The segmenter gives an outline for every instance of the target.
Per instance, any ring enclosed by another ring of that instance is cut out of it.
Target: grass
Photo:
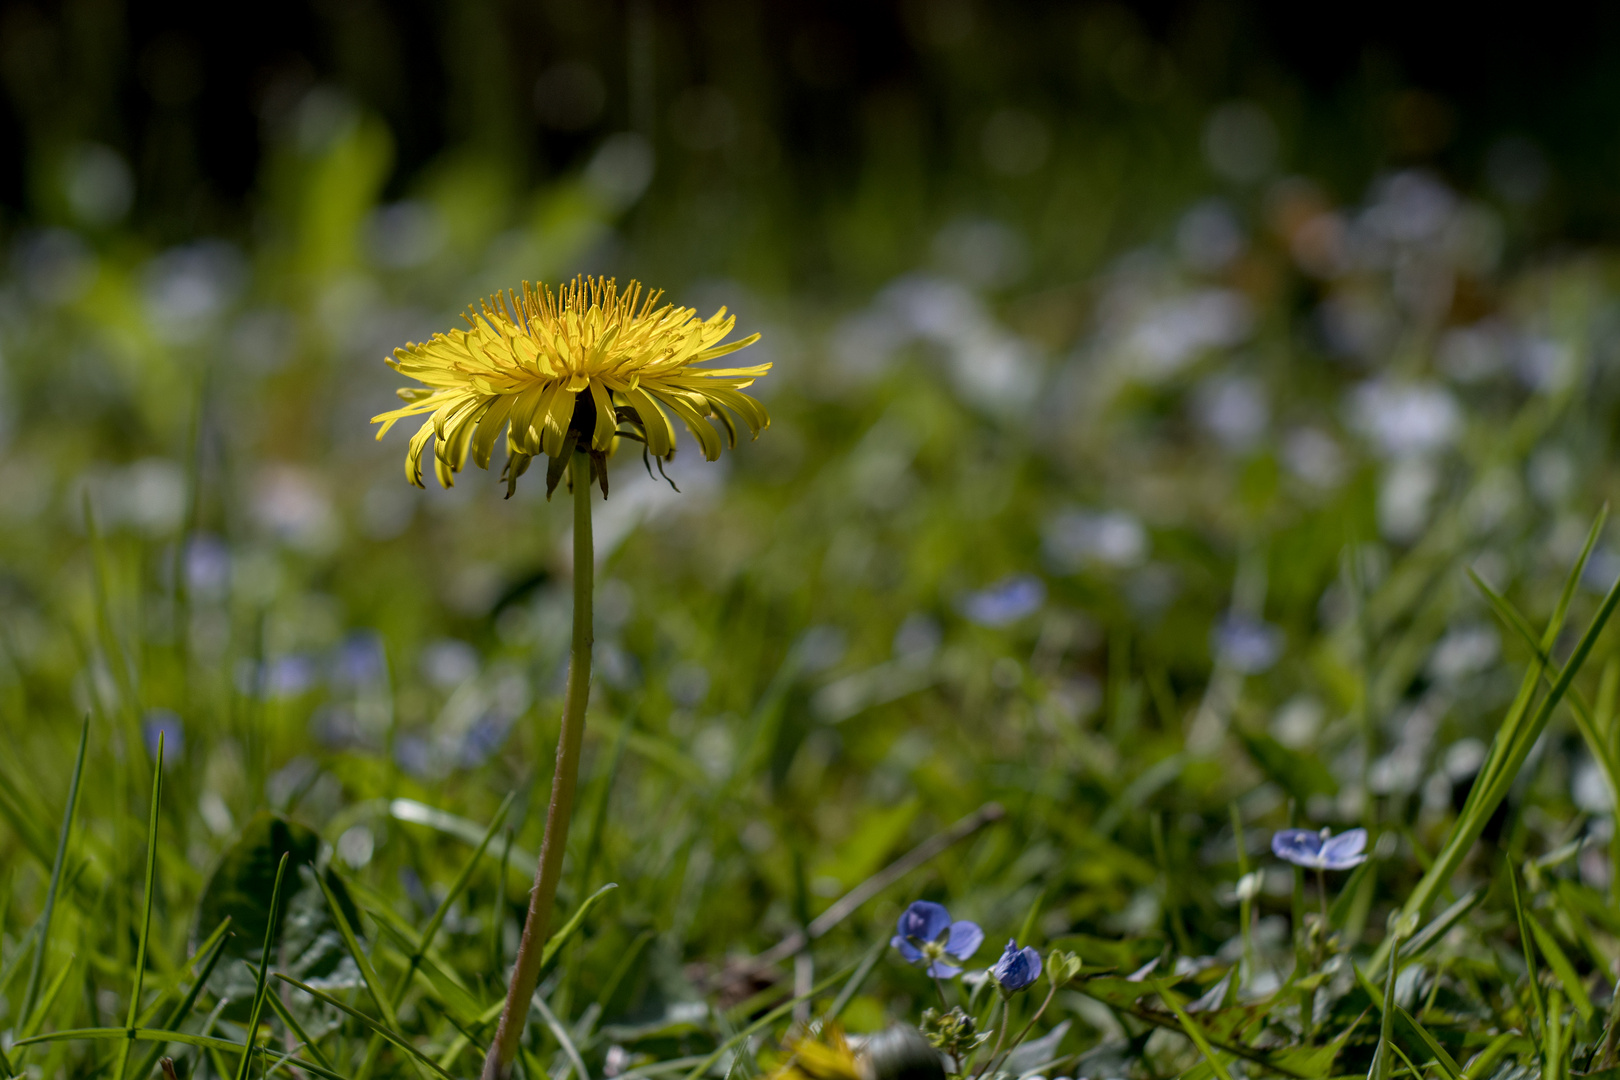
[[[1610,624],[1620,567],[1600,509],[1615,493],[1612,259],[1514,249],[1491,265],[1454,261],[1432,236],[1327,274],[1300,258],[1283,185],[1223,192],[1246,250],[1216,267],[1177,254],[1172,217],[1082,272],[990,287],[920,272],[863,297],[690,279],[679,301],[736,304],[779,364],[763,384],[775,426],[720,467],[677,457],[678,495],[622,454],[598,520],[598,668],[557,921],[518,1065],[527,1077],[753,1076],[778,1064],[791,1025],[834,1020],[858,1036],[959,1006],[982,1034],[1029,1029],[1002,1068],[1074,1076],[1490,1077],[1527,1067],[1552,1077],[1616,1067],[1620,881],[1614,874],[1619,661]],[[0,834],[0,1068],[5,1076],[147,1078],[169,1057],[178,1076],[464,1077],[476,1071],[494,1027],[540,843],[570,614],[565,509],[471,473],[451,492],[414,493],[398,475],[403,446],[366,438],[393,385],[375,353],[439,323],[486,284],[475,260],[404,270],[320,258],[361,235],[375,194],[334,192],[342,170],[284,175],[267,200],[330,199],[345,243],[283,237],[245,252],[249,283],[188,337],[162,322],[137,236],[96,238],[94,280],[76,299],[7,301],[3,325],[10,421],[0,479]],[[1079,970],[997,1006],[993,985],[929,979],[885,947],[901,910],[924,897],[985,928],[980,972],[1008,939],[1078,956]],[[1268,850],[1272,830],[1294,823],[1370,830],[1372,859],[1316,896]],[[621,229],[628,272],[642,228],[561,180],[580,237]],[[1398,187],[1376,187],[1335,220],[1369,238],[1397,206]],[[1430,257],[1451,283],[1443,306],[1414,301],[1405,268]],[[571,268],[607,250],[556,250],[547,258]]]

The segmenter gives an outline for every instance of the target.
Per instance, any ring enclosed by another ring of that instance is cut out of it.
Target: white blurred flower
[[[1131,514],[1120,510],[1104,511],[1068,510],[1054,516],[1043,531],[1043,549],[1049,562],[1059,571],[1072,572],[1090,563],[1119,567],[1137,566],[1148,556],[1149,538],[1141,522]]]
[[[1141,316],[1125,337],[1122,348],[1133,361],[1136,373],[1145,381],[1156,382],[1170,377],[1206,351],[1234,346],[1247,339],[1253,328],[1253,312],[1247,298],[1233,290],[1211,288],[1196,291],[1151,305]]]
[[[1330,435],[1315,427],[1301,427],[1290,431],[1284,439],[1282,446],[1282,458],[1288,469],[1312,487],[1325,490],[1336,488],[1342,482],[1349,467],[1343,450]]]
[[[1436,646],[1430,657],[1427,669],[1431,677],[1440,682],[1453,682],[1485,670],[1496,660],[1500,650],[1500,640],[1495,630],[1488,625],[1472,623],[1451,628]]]
[[[246,283],[247,270],[244,258],[234,246],[223,241],[205,240],[194,244],[170,249],[151,260],[142,272],[142,298],[147,319],[155,336],[166,343],[183,344],[197,341],[214,328]]]
[[[1427,524],[1432,500],[1438,488],[1440,478],[1438,469],[1432,461],[1419,457],[1405,457],[1394,462],[1385,475],[1378,494],[1378,516],[1381,533],[1388,539],[1399,542],[1408,542],[1417,538]]]
[[[323,554],[332,550],[341,539],[341,525],[336,511],[320,477],[306,469],[290,465],[271,465],[261,471],[255,488],[251,511],[259,526],[278,540],[294,548],[313,554]]]
[[[1350,415],[1353,425],[1387,456],[1399,458],[1435,452],[1449,446],[1457,438],[1462,421],[1462,412],[1454,397],[1442,386],[1434,383],[1401,383],[1380,379],[1359,384],[1350,395]]]
[[[1242,376],[1221,375],[1208,380],[1199,386],[1194,398],[1195,413],[1201,425],[1229,450],[1242,451],[1252,448],[1264,435],[1270,418],[1270,406],[1264,384],[1258,379]]]

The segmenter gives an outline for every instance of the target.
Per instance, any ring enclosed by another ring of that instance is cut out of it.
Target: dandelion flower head
[[[465,314],[467,325],[396,350],[389,366],[422,384],[397,391],[406,405],[374,417],[380,440],[398,420],[427,416],[410,441],[404,469],[410,482],[423,487],[423,456],[432,440],[434,470],[441,485],[449,488],[468,457],[487,470],[497,437],[506,433],[508,497],[534,457],[548,455],[548,495],[577,449],[590,454],[592,476],[607,492],[606,461],[621,437],[641,442],[660,463],[673,457],[677,443],[671,413],[691,432],[708,461],[719,458],[724,441],[735,446],[738,417],[755,438],[771,422],[762,404],[741,392],[772,365],[717,369],[697,366],[755,343],[759,334],[724,343],[736,323],[723,307],[705,321],[693,309],[657,304],[662,294],[633,281],[621,292],[613,279],[577,277],[558,291],[524,282],[520,290],[494,295]]]

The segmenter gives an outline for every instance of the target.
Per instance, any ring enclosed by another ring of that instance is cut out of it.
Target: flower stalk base
[[[561,731],[559,737],[553,783],[535,881],[504,1008],[482,1071],[482,1080],[509,1080],[521,1040],[549,934],[575,797],[589,689],[593,638],[592,617],[594,559],[591,512],[591,465],[587,451],[580,450],[573,453],[573,567],[574,581],[572,641]]]

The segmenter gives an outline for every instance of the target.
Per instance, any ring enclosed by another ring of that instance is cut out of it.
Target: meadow
[[[158,239],[129,214],[128,166],[94,142],[40,165],[42,210],[6,226],[0,325],[0,1060],[5,1077],[469,1076],[491,1041],[534,875],[561,716],[572,610],[568,496],[468,467],[450,489],[406,483],[404,431],[376,441],[370,418],[398,404],[385,357],[498,290],[592,272],[664,288],[674,304],[736,313],[771,426],[709,464],[684,432],[666,477],[623,443],[595,511],[595,676],[553,936],[517,1064],[526,1080],[665,1076],[871,1080],[929,1077],[1512,1079],[1620,1075],[1619,648],[1611,631],[1620,561],[1607,516],[1620,381],[1615,251],[1598,241],[1565,242],[1545,221],[1546,163],[1526,141],[1502,140],[1474,178],[1351,148],[1317,157],[1286,108],[1155,90],[1154,57],[1111,68],[1110,106],[1067,122],[1034,108],[978,111],[944,169],[910,141],[916,101],[878,98],[860,118],[868,164],[858,182],[810,201],[738,102],[710,89],[673,102],[673,139],[593,133],[571,166],[535,180],[469,150],[401,179],[388,123],[346,94],[316,86],[277,116],[248,231]],[[944,927],[918,900],[982,929],[982,944],[935,976],[906,959]],[[1366,861],[1278,857],[1275,833],[1367,829]],[[1038,980],[998,966],[1007,940],[1041,957]],[[1082,42],[1099,57],[1137,39],[1110,22]]]

